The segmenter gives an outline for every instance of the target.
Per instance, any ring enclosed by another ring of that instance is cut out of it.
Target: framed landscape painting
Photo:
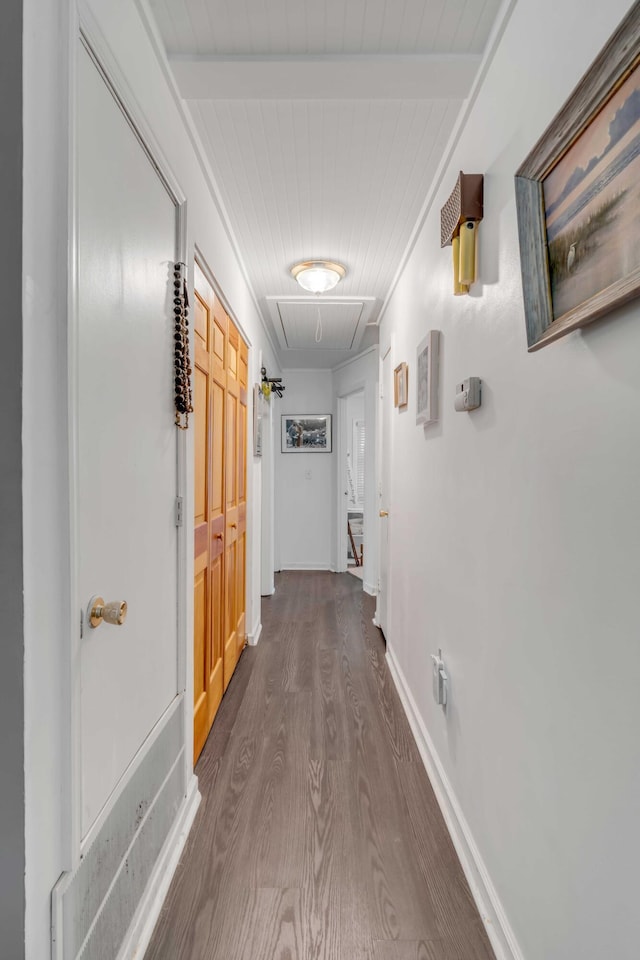
[[[640,48],[640,5],[636,3],[516,174],[516,193],[528,351],[533,351],[590,322],[640,293]]]
[[[281,415],[281,449],[283,453],[324,453],[331,452],[332,437],[331,424],[331,415]]]

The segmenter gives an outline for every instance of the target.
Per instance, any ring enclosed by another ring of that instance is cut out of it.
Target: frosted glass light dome
[[[324,260],[314,260],[301,262],[293,266],[290,271],[292,275],[305,290],[318,294],[324,293],[334,288],[337,284],[346,274],[346,270],[344,266],[336,262]]]

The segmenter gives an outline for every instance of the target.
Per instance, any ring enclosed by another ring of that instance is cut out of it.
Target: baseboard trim
[[[284,562],[281,567],[281,571],[327,571],[331,572],[331,568],[328,563],[302,562]]]
[[[262,624],[259,620],[254,629],[254,630],[247,635],[247,641],[250,646],[256,646],[258,643],[261,636],[262,630]]]
[[[391,649],[385,655],[391,674],[446,824],[497,960],[523,960],[523,956],[468,825],[402,672]]]
[[[377,587],[374,585],[364,580],[363,585],[363,590],[368,594],[372,596],[377,596]]]
[[[188,787],[187,794],[172,828],[166,840],[162,851],[156,862],[154,869],[125,938],[118,952],[116,960],[142,960],[149,944],[175,871],[197,812],[201,799],[197,778],[192,776]]]

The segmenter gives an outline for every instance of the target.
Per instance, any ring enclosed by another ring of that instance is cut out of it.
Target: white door
[[[340,474],[338,490],[339,508],[339,525],[338,540],[339,548],[337,572],[342,572],[355,563],[355,554],[360,559],[366,555],[366,545],[363,541],[365,506],[364,485],[365,423],[365,411],[364,390],[359,390],[346,396],[338,398],[339,443],[338,452]],[[348,523],[351,529],[350,538]]]
[[[338,488],[337,505],[338,509],[337,524],[337,552],[336,573],[346,572],[348,565],[348,536],[347,531],[348,509],[350,501],[347,468],[348,434],[348,397],[337,397],[337,438]]]
[[[124,625],[103,623],[92,630],[85,621],[80,650],[80,725],[81,831],[84,838],[140,747],[177,693],[177,532],[175,524],[177,445],[173,411],[173,345],[172,286],[176,244],[177,209],[141,144],[88,53],[80,47],[78,70],[78,230],[77,549],[78,595],[84,608],[93,595],[129,604]]]
[[[389,348],[380,361],[380,441],[378,501],[379,527],[379,579],[375,623],[387,637],[389,598],[389,520],[391,444],[391,421],[393,389],[393,376],[391,351]]]

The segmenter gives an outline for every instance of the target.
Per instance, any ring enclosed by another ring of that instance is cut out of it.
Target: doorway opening
[[[365,459],[366,443],[365,400],[364,389],[339,399],[341,432],[340,457],[342,487],[339,550],[339,569],[349,572],[363,580],[366,545],[364,536],[365,524]]]

